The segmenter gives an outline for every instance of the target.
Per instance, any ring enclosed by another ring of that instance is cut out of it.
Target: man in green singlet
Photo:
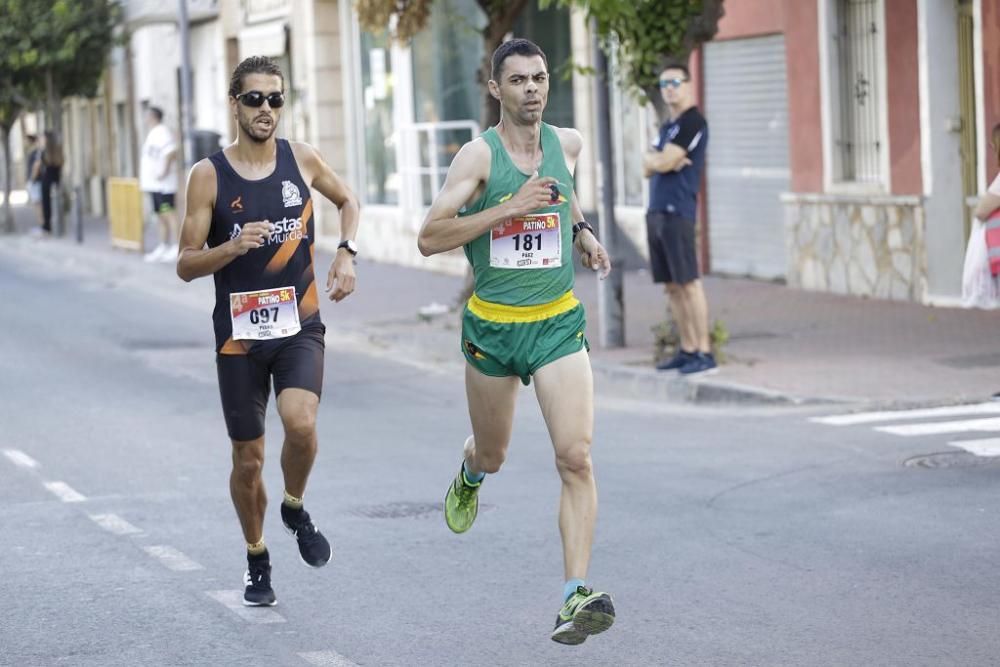
[[[606,277],[611,268],[607,253],[584,220],[573,190],[573,172],[583,141],[577,129],[552,127],[541,120],[549,88],[546,55],[529,40],[516,39],[503,43],[492,56],[491,94],[501,103],[501,122],[462,147],[449,168],[446,182],[428,212],[417,241],[425,257],[463,246],[474,271],[475,290],[463,314],[462,349],[466,359],[466,389],[473,434],[465,442],[463,462],[445,497],[446,524],[456,533],[468,531],[477,515],[479,490],[487,473],[498,473],[508,449],[520,379],[526,386],[534,377],[537,396],[554,448],[562,486],[559,519],[564,554],[565,586],[552,640],[565,644],[578,644],[613,625],[615,614],[611,597],[585,584],[598,502],[590,454],[593,425],[593,383],[586,339],[584,308],[574,296],[573,246],[580,252],[583,264]]]

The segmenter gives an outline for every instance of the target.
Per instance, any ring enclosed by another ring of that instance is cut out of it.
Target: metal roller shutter
[[[784,36],[777,35],[708,43],[704,49],[705,112],[710,134],[707,162],[709,237],[712,271],[768,279],[785,277],[786,259],[783,209],[778,195],[789,190],[788,118],[786,67]]]

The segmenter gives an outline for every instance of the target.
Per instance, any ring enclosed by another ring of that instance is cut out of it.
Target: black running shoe
[[[297,540],[301,559],[308,566],[318,568],[326,564],[332,558],[332,552],[329,542],[318,530],[311,520],[310,515],[303,509],[293,509],[282,503],[281,508],[281,515],[284,526]]]
[[[276,598],[272,588],[270,576],[271,568],[267,552],[258,557],[248,556],[248,568],[244,575],[245,590],[243,600],[244,606],[275,606]]]

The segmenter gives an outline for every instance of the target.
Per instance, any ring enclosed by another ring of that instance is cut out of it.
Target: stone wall
[[[917,197],[806,194],[790,193],[782,196],[785,212],[786,231],[785,236],[788,255],[788,285],[799,288],[898,300],[923,301],[927,288],[927,268],[924,213],[921,199]]]

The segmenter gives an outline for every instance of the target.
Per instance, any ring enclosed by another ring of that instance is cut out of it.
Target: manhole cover
[[[378,505],[360,506],[349,510],[350,514],[366,518],[379,519],[424,518],[434,516],[441,516],[443,512],[443,503],[396,502]],[[480,503],[479,508],[480,512],[491,510],[493,506]]]
[[[942,452],[913,457],[904,461],[904,467],[939,468],[972,467],[1000,463],[1000,457],[985,457],[962,451]]]

